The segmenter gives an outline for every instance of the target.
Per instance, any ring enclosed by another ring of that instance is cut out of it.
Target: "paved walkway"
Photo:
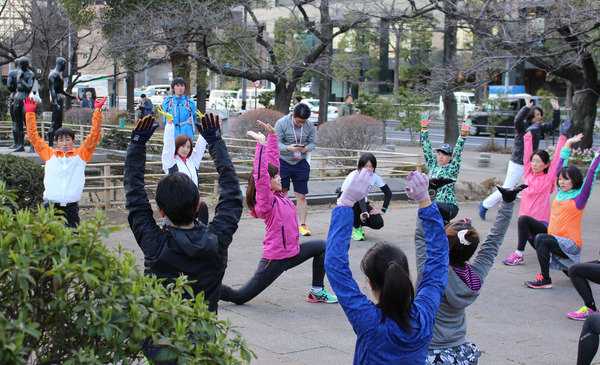
[[[524,286],[523,282],[535,278],[539,269],[534,251],[529,246],[526,250],[524,264],[514,267],[506,266],[499,262],[515,250],[517,209],[497,261],[486,280],[480,299],[468,309],[468,338],[482,350],[481,364],[575,364],[578,337],[583,323],[568,319],[565,313],[575,310],[583,305],[567,277],[560,272],[553,272],[553,290],[533,290]],[[258,357],[254,364],[351,364],[356,338],[339,304],[310,304],[306,300],[311,281],[311,263],[307,262],[285,273],[270,287],[249,303],[239,306],[224,302],[220,302],[219,315],[223,318],[229,318],[245,337]],[[360,242],[352,241],[350,252],[351,269],[366,294],[366,281],[359,268],[359,263],[366,250],[378,241],[385,240],[396,243],[404,249],[409,257],[414,257],[413,235],[417,210],[416,205],[404,202],[394,202],[385,217],[386,226],[377,232],[366,228],[366,241]],[[260,258],[265,226],[262,220],[252,219],[246,211],[229,250],[229,266],[223,282],[234,286],[243,285],[253,273]],[[489,168],[477,167],[478,152],[465,151],[460,181],[480,182],[493,176],[502,181],[509,156],[494,154]],[[600,192],[594,191],[583,218],[583,262],[597,258],[600,227],[596,222],[600,212]],[[326,238],[330,219],[330,209],[318,210],[311,206],[308,223],[314,235],[310,238]],[[485,235],[491,227],[497,208],[492,208],[488,213],[488,221],[479,220],[476,202],[465,202],[460,205],[459,217],[472,217],[476,228]],[[110,234],[109,243],[114,246],[119,241],[141,258],[141,252],[127,228]],[[600,298],[600,286],[593,285],[594,293]],[[420,148],[406,148],[406,152],[418,151]],[[311,239],[303,236],[301,242]],[[414,259],[409,264],[414,268]]]

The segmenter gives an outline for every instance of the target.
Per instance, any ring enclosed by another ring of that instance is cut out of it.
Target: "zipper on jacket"
[[[281,229],[283,242],[283,246],[286,250],[287,247],[286,246],[285,234],[284,230],[284,226],[282,226]]]

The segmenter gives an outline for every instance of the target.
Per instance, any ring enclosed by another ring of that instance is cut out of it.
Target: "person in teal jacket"
[[[195,135],[194,124],[197,120],[196,109],[196,104],[194,100],[184,94],[186,83],[184,79],[180,77],[173,78],[171,85],[173,95],[165,99],[162,104],[162,110],[166,113],[173,115],[174,133],[174,138],[181,134],[188,134],[193,141]],[[165,118],[162,125],[166,125],[167,122]]]
[[[369,169],[362,169],[344,190],[339,200],[339,205],[333,209],[325,257],[325,267],[329,281],[357,337],[354,356],[354,364],[425,364],[428,346],[432,336],[435,316],[448,281],[448,254],[449,246],[441,216],[436,205],[432,204],[428,194],[428,180],[427,175],[414,171],[409,174],[410,187],[406,187],[406,194],[419,203],[419,216],[423,222],[426,234],[427,256],[423,272],[423,277],[415,293],[411,280],[406,254],[396,245],[385,242],[377,243],[366,253],[361,262],[361,269],[365,274],[377,304],[369,300],[361,291],[350,270],[348,253],[354,216],[352,206],[364,197],[370,185],[372,173]]]

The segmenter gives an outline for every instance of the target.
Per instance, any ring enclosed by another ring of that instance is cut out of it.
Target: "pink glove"
[[[28,97],[23,101],[26,113],[29,112],[34,112],[37,106],[37,103],[34,103],[33,98],[29,97]]]
[[[368,191],[370,186],[372,177],[372,173],[369,169],[363,168],[355,174],[352,180],[342,193],[339,200],[344,205],[351,207],[358,201],[364,198]]]
[[[405,191],[408,197],[418,202],[419,203],[425,201],[429,196],[428,192],[429,188],[429,180],[426,174],[415,171],[411,171],[407,178],[411,186],[405,186]]]
[[[101,109],[105,102],[107,98],[108,97],[104,97],[103,99],[99,101],[97,99],[94,104],[95,109]]]

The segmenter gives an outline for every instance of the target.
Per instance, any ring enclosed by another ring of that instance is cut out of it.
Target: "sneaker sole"
[[[552,288],[552,284],[547,284],[539,286],[534,286],[527,283],[524,284],[530,288],[535,289],[548,289]]]
[[[585,321],[587,317],[580,318],[572,317],[568,315],[567,316],[568,318],[572,320],[583,321]]]
[[[329,301],[310,298],[307,298],[307,301],[311,303],[317,303],[322,302],[320,303],[334,304],[338,302],[339,301]]]
[[[504,264],[508,266],[514,266],[518,265],[523,264],[524,261],[522,260],[516,263],[511,263],[503,261],[503,265]]]

